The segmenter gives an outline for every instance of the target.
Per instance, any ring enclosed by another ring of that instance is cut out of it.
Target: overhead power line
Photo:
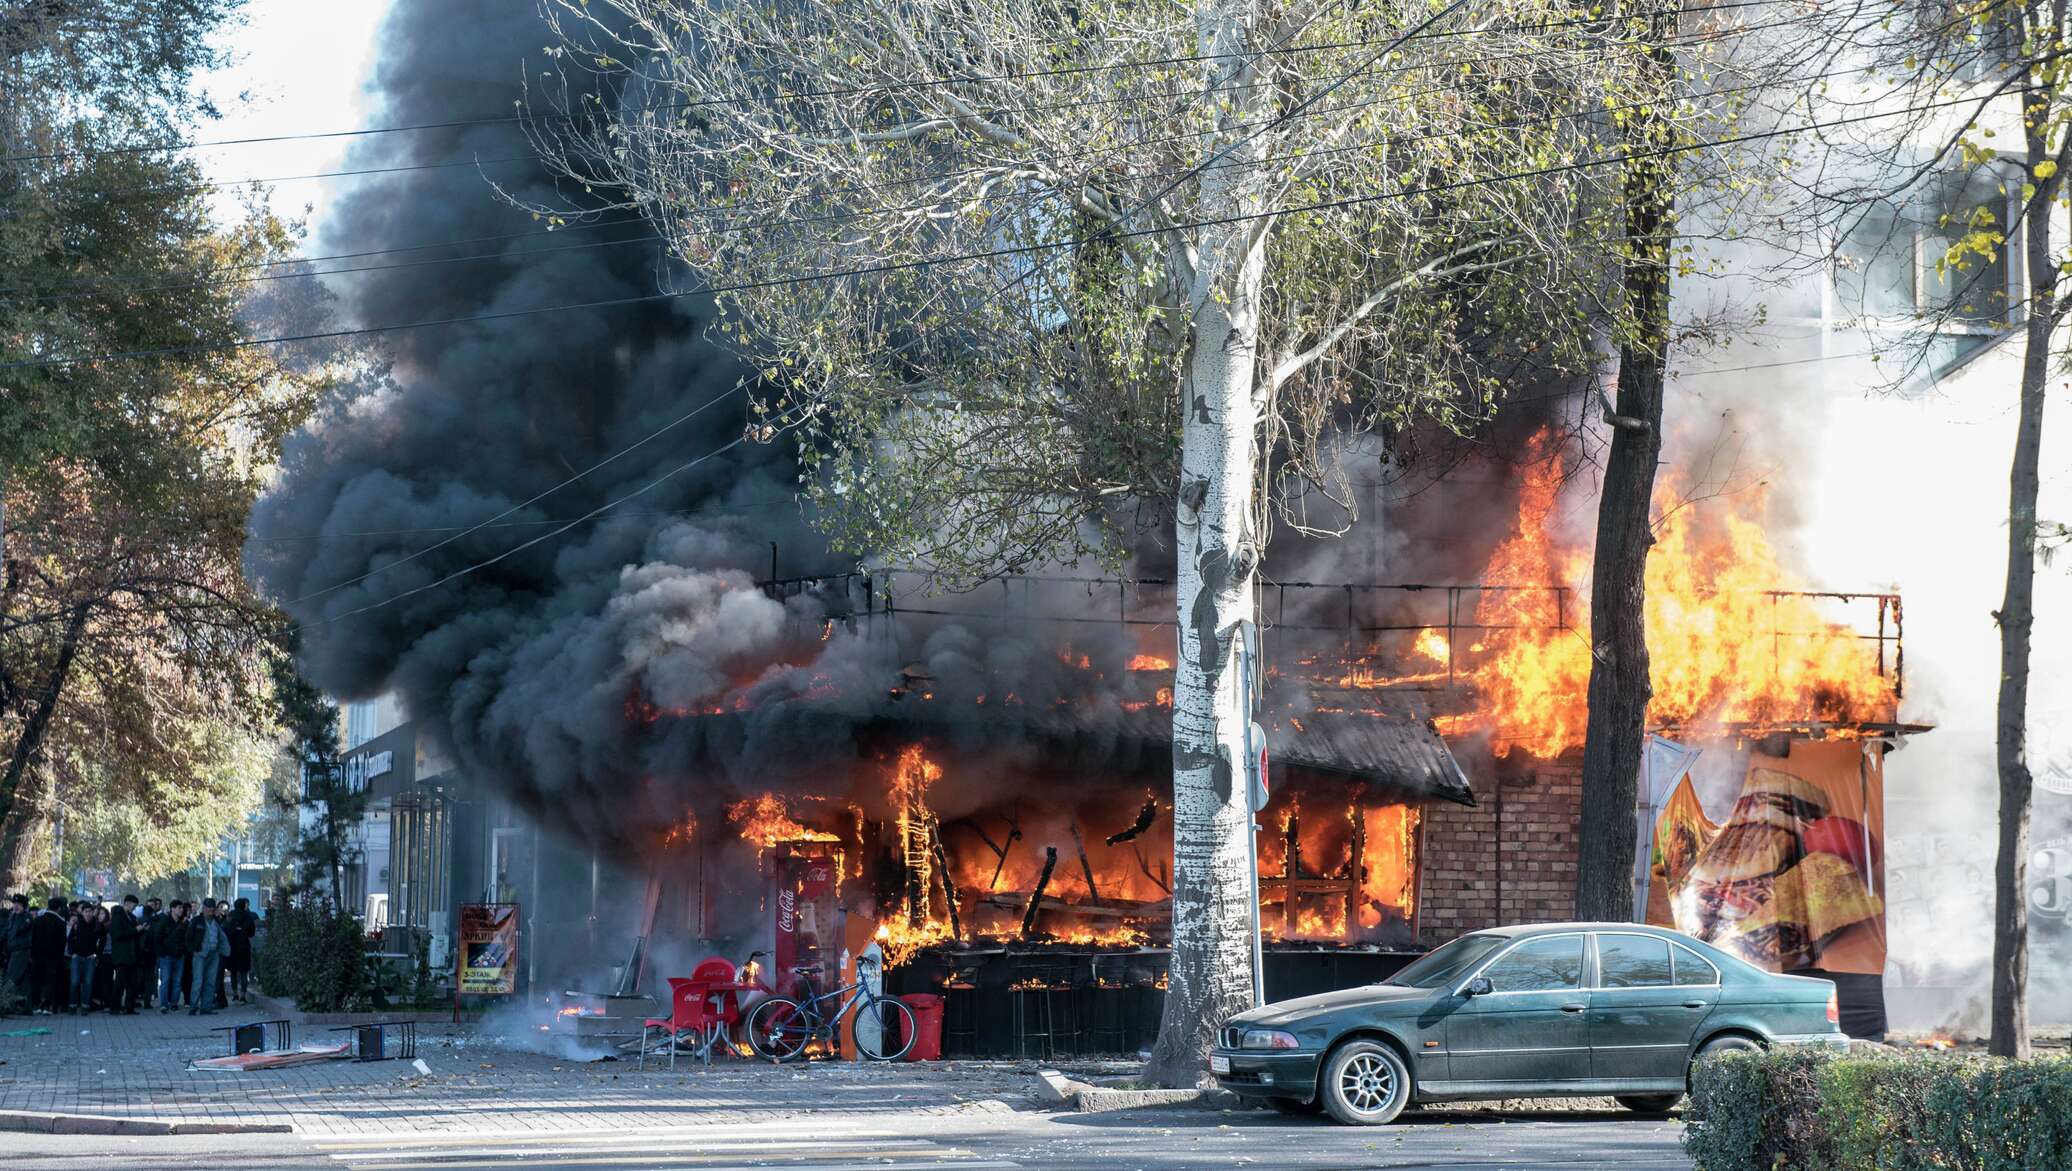
[[[525,500],[511,506],[482,522],[472,525],[437,542],[354,577],[294,599],[288,605],[299,604],[352,585],[445,547],[534,504],[622,458],[733,396],[734,387],[713,396],[684,414]]]
[[[76,282],[62,291],[26,296],[0,295],[0,304],[57,302],[124,293],[144,293],[206,287],[219,282],[215,273],[431,249],[449,244],[426,244],[325,256],[267,261],[219,268],[206,277],[153,285],[132,285],[112,276],[100,282]],[[649,232],[623,239],[531,249],[521,252],[502,251],[383,264],[230,278],[222,283],[249,283],[406,269],[483,260],[515,260],[530,256],[663,241],[661,236]],[[1197,173],[1232,166],[1245,168],[1364,151],[1382,144],[1397,145],[1447,136],[1458,131],[1447,129],[1315,151],[1301,151],[1235,164],[1208,161],[1170,174],[1178,178],[1146,203],[1155,201]],[[896,207],[771,220],[751,220],[709,228],[708,235],[818,223],[841,223],[931,209],[938,201]],[[912,186],[998,170],[997,163],[832,189],[824,194],[832,196]],[[1191,132],[1138,139],[1098,151],[1078,151],[1031,157],[1025,161],[1051,164],[1111,155],[1155,145],[1196,139],[1200,134]],[[1601,116],[1648,105],[1638,102],[1557,115],[1469,125],[1480,130],[1524,127]],[[1873,65],[1709,91],[1706,96],[1716,97],[1787,85],[1815,82],[1875,70]],[[1458,90],[1460,82],[1331,106],[1315,112],[1330,115],[1410,98]],[[566,225],[541,232],[514,233],[449,242],[453,245],[479,241],[497,241],[624,224],[647,224],[643,217]],[[1306,104],[1284,114],[1233,124],[1232,129],[1266,128],[1311,112]],[[708,216],[743,211],[784,201],[771,199],[693,210],[685,214]],[[1028,202],[1038,197],[1024,191],[977,196],[986,202]],[[1761,30],[1770,26],[1749,26],[1726,33],[1705,34],[1680,43],[1700,43]],[[1354,74],[1343,74],[1316,96],[1319,100]],[[1481,62],[1531,54],[1507,54]]]
[[[748,104],[785,100],[803,100],[1036,79],[1203,63],[1245,54],[1189,54],[1155,59],[1020,72],[957,75],[818,90],[788,92],[750,98],[728,97],[644,104],[631,109],[666,109]],[[430,121],[359,129],[287,133],[189,142],[169,141],[85,150],[32,153],[0,157],[0,164],[55,161],[284,142],[339,139],[430,130],[519,123],[530,119],[526,114]],[[1565,21],[1484,29],[1450,30],[1422,35],[1422,39],[1475,35],[1488,32],[1534,32],[1604,22],[1603,16],[1588,16]],[[1275,48],[1270,56],[1354,49],[1381,43],[1386,37]],[[1736,0],[1706,8],[1707,13],[1792,3],[1796,0]]]
[[[888,274],[980,260],[1053,252],[1111,239],[1147,236],[1187,229],[1261,220],[1301,212],[1330,210],[1623,164],[1637,159],[1672,156],[1717,147],[1742,144],[1976,103],[1974,98],[1956,98],[1645,151],[1630,151],[1552,166],[1483,177],[1140,229],[1106,231],[1058,240],[923,259],[820,271],[762,280],[567,304],[549,305],[374,326],[344,328],[273,337],[240,339],[78,356],[31,359],[0,363],[0,370],[62,367],[102,361],[142,358],[323,340],[528,317],[560,312],[587,311],[770,288],[788,287],[824,280]],[[2037,87],[2006,87],[2002,96],[2031,92]]]

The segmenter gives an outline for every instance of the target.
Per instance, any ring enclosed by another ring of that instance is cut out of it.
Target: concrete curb
[[[1131,1090],[1086,1088],[1076,1095],[1074,1107],[1078,1112],[1089,1113],[1160,1107],[1222,1107],[1234,1104],[1238,1098],[1227,1091],[1210,1089],[1165,1089]]]
[[[102,1135],[125,1136],[205,1134],[295,1133],[295,1126],[287,1123],[247,1123],[175,1121],[78,1114],[0,1110],[0,1131],[6,1131],[70,1135]]]

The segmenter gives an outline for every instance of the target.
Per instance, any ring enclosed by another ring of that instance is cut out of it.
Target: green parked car
[[[1833,985],[1825,980],[1769,973],[1684,934],[1638,924],[1571,923],[1513,927],[1466,934],[1414,961],[1383,983],[1276,1003],[1232,1017],[1220,1030],[1210,1065],[1220,1086],[1298,1114],[1324,1111],[1349,1124],[1387,1124],[1412,1103],[1525,1097],[1610,1095],[1630,1109],[1655,1113],[1671,1108],[1687,1089],[1691,1065],[1714,1053],[1782,1044],[1846,1045]]]

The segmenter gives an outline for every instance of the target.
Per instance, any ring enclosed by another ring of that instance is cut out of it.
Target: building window
[[[372,738],[374,721],[374,702],[351,702],[347,708],[346,749],[352,749]]]
[[[1984,168],[1964,174],[1946,173],[1929,178],[1910,197],[1868,204],[1848,229],[1839,247],[1835,267],[1836,295],[1843,316],[1868,324],[1926,322],[1943,332],[1981,337],[1979,344],[2012,326],[2019,301],[2015,258],[2019,236],[2011,226],[2019,209],[2016,184],[2001,170]],[[1978,222],[2008,236],[1989,259],[1972,253],[1954,264],[1943,263],[1951,246]]]

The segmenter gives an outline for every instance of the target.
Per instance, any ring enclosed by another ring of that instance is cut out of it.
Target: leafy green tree
[[[232,0],[10,0],[0,3],[0,516],[0,875],[14,882],[49,868],[48,831],[60,808],[167,810],[153,791],[222,761],[225,752],[272,727],[262,653],[275,617],[245,588],[239,568],[244,521],[282,434],[305,417],[331,379],[321,351],[229,346],[249,331],[305,326],[324,312],[321,290],[297,281],[262,287],[250,274],[290,260],[299,243],[298,227],[266,213],[255,192],[237,223],[217,223],[195,165],[176,148],[211,110],[191,81],[218,60],[208,40],[238,8]]]
[[[341,744],[338,708],[300,676],[294,666],[292,653],[284,650],[273,661],[273,689],[282,727],[288,735],[289,751],[302,781],[295,803],[309,812],[293,850],[298,885],[306,890],[328,882],[324,890],[332,901],[340,899],[345,891],[344,868],[358,860],[352,834],[364,815],[368,798],[364,787],[355,787],[348,781]]]

